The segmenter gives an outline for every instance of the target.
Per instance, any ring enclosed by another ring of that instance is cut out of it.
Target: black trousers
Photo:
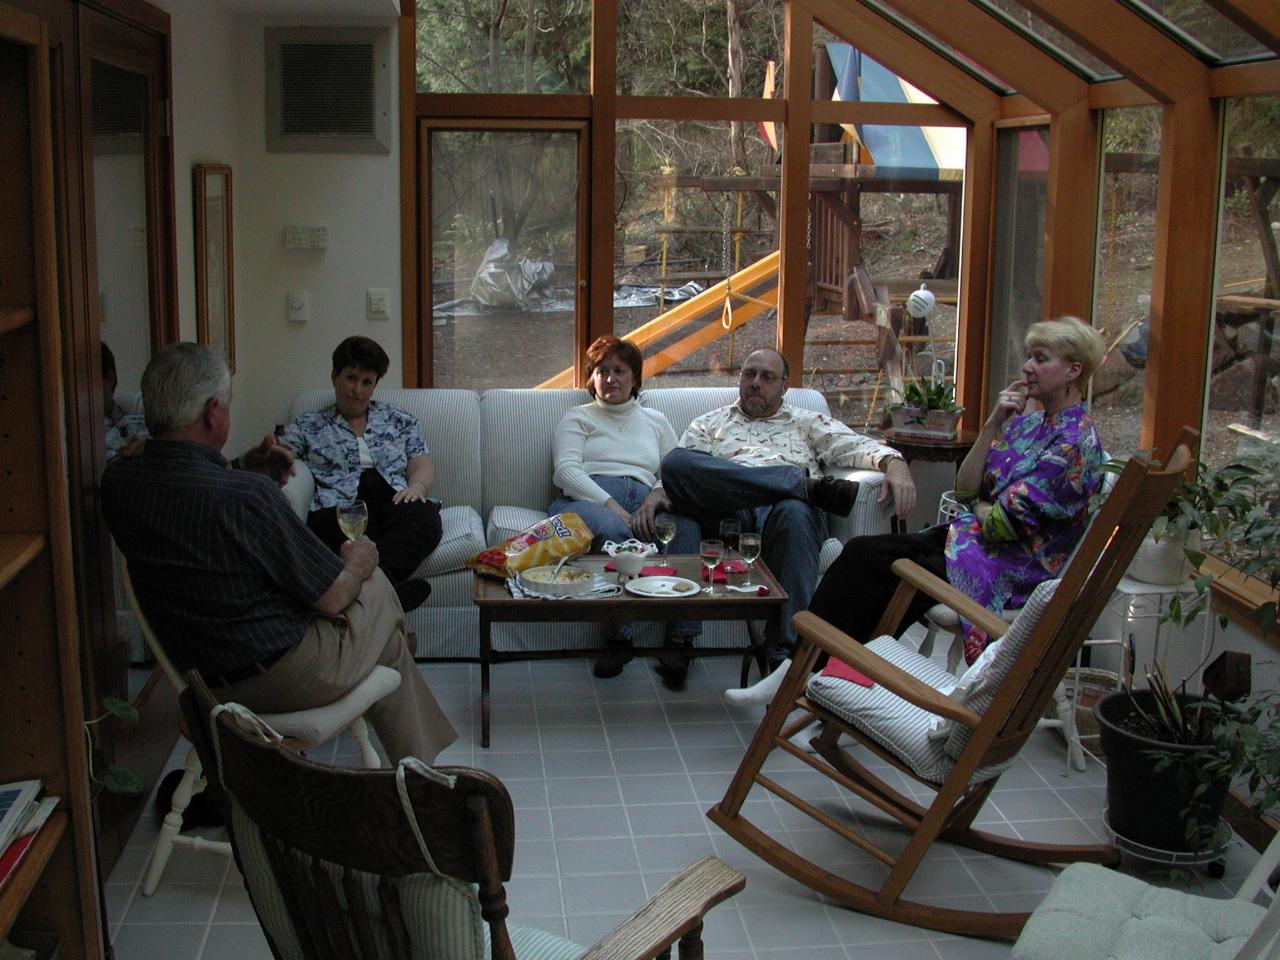
[[[394,586],[410,578],[424,559],[434,550],[441,540],[442,530],[439,505],[431,501],[393,503],[394,490],[373,467],[362,472],[357,496],[367,504],[369,515],[366,534],[378,547],[379,565]],[[337,524],[336,508],[325,508],[310,512],[307,524],[313,532],[336,552],[346,539]]]
[[[823,577],[809,605],[809,610],[864,644],[875,638],[873,632],[899,583],[891,568],[895,560],[907,558],[946,581],[945,557],[944,553],[947,529],[944,524],[915,533],[867,536],[851,538]],[[894,635],[899,635],[937,602],[924,593],[917,593]]]

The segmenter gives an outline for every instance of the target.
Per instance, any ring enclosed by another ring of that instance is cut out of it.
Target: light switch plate
[[[309,319],[309,298],[306,290],[294,290],[287,293],[287,318],[290,323],[306,323]]]
[[[371,287],[366,290],[366,302],[367,320],[389,320],[389,288]]]

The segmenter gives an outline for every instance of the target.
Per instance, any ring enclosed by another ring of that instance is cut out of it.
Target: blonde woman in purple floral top
[[[809,609],[860,641],[867,643],[897,583],[890,566],[896,559],[909,558],[997,613],[1024,604],[1035,585],[1059,575],[1086,528],[1089,500],[1100,490],[1103,450],[1092,420],[1083,406],[1083,390],[1102,359],[1105,348],[1101,336],[1080,319],[1069,317],[1033,324],[1026,335],[1027,359],[1019,378],[1003,389],[956,477],[956,495],[969,508],[951,521],[916,533],[852,538],[819,584]],[[903,629],[919,618],[934,601],[918,594],[902,620]],[[971,662],[986,643],[985,635],[972,630],[966,640],[966,659]]]

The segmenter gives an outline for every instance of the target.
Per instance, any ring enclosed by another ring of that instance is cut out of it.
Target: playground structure
[[[809,275],[805,320],[818,316],[874,324],[874,334],[806,337],[806,345],[849,356],[862,347],[875,362],[824,364],[820,376],[838,378],[839,387],[819,389],[868,400],[867,421],[893,396],[887,385],[901,383],[904,368],[912,376],[914,352],[925,342],[952,344],[953,336],[933,337],[902,310],[901,302],[920,285],[921,277],[871,277],[865,264],[863,194],[928,194],[946,202],[945,236],[932,267],[921,273],[941,304],[956,303],[964,138],[963,130],[860,124],[822,127],[817,132],[829,140],[812,144],[809,184]],[[655,230],[661,247],[657,258],[658,316],[625,336],[642,350],[645,378],[661,374],[718,339],[728,337],[727,365],[733,366],[736,331],[777,305],[776,213],[780,176],[774,173],[701,176],[678,174],[668,165],[651,183],[662,191],[662,223]],[[886,69],[847,44],[833,42],[818,51],[815,95],[844,100],[863,98],[884,102],[916,102],[929,99]],[[731,194],[720,225],[678,223],[679,191]],[[720,269],[707,256],[696,270],[675,269],[674,242],[683,237],[721,234]],[[691,281],[712,284],[695,298],[663,310],[665,289]],[[742,264],[746,240],[771,235],[776,249],[747,265]],[[771,231],[747,223],[746,210],[751,201],[775,224]],[[539,385],[547,388],[573,384],[571,367]]]

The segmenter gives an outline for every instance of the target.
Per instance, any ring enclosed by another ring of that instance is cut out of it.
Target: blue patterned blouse
[[[1079,403],[1048,417],[1041,411],[1013,418],[988,452],[979,498],[994,504],[984,524],[972,512],[964,511],[951,521],[946,542],[946,571],[950,583],[998,615],[1008,608],[1022,607],[1037,584],[1060,575],[1087,527],[1089,502],[1101,489],[1104,454],[1093,420]],[[986,636],[970,627],[965,659],[971,663],[985,644]]]
[[[316,487],[311,506],[312,511],[351,503],[356,499],[361,470],[358,440],[345,418],[332,405],[320,411],[301,415],[286,426],[281,438],[292,447],[297,458],[306,462],[315,478]],[[396,492],[406,487],[405,477],[408,460],[429,453],[415,416],[395,406],[370,401],[364,435],[375,469]]]

